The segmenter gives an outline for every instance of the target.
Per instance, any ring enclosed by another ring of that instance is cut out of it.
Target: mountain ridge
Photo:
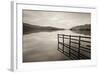
[[[27,23],[23,23],[23,34],[26,34],[34,32],[48,32],[60,30],[66,30],[64,28],[60,28],[48,26],[45,26],[33,25]]]
[[[91,24],[84,24],[86,25],[82,25],[76,26],[71,28],[70,30],[74,32],[81,33],[79,34],[91,35]]]

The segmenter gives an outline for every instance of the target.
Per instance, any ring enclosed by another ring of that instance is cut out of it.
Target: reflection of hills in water
[[[87,35],[91,35],[91,24],[86,24],[84,25],[76,26],[71,28],[70,30],[74,31],[74,32]]]
[[[24,23],[23,28],[23,29],[24,34],[27,34],[27,35],[24,35],[23,38],[23,63],[32,62],[52,61],[57,61],[66,60],[70,60],[69,57],[68,57],[64,55],[60,52],[57,50],[57,35],[58,33],[70,35],[81,35],[79,36],[83,35],[81,36],[85,35],[81,33],[82,34],[75,33],[73,29],[72,31],[70,30],[58,30],[58,28],[50,27],[49,28],[41,26],[32,25]],[[90,47],[91,50],[91,46],[88,46],[92,44],[90,44],[83,42],[82,41],[81,46],[86,47]],[[65,39],[64,43],[67,44],[69,44],[69,40]],[[84,38],[80,40],[90,41],[92,40],[88,39],[90,40]],[[85,56],[89,55],[86,53],[83,52],[85,51],[81,51],[81,53],[87,55]],[[74,44],[70,44],[73,46],[78,47],[78,45]],[[68,49],[65,49],[66,53]],[[77,54],[72,52],[74,51],[70,51],[74,54]],[[74,48],[72,48],[76,50],[78,49]],[[50,31],[54,31],[55,32],[50,32]],[[41,32],[42,33],[37,33],[37,32]],[[78,37],[74,38],[77,39],[78,39]],[[29,33],[33,33],[32,34],[28,34]],[[61,38],[60,41],[62,42]],[[60,46],[61,48],[63,47],[61,46]],[[90,56],[91,54],[91,53],[89,54]],[[53,30],[50,29],[52,28]],[[79,29],[78,31],[80,31]],[[85,36],[87,36],[86,34]],[[57,30],[59,31],[56,31]],[[46,31],[48,32],[45,32]]]
[[[66,30],[63,28],[59,28],[47,26],[43,26],[33,25],[25,23],[23,23],[23,33],[26,34],[38,32],[48,32],[60,30]]]
[[[23,23],[23,34],[35,33],[40,32],[50,32],[60,30],[66,30],[64,28],[60,28],[48,26],[45,26],[33,25],[27,23]],[[71,28],[70,30],[74,32],[87,35],[91,35],[91,24],[87,24],[83,25],[77,26]]]

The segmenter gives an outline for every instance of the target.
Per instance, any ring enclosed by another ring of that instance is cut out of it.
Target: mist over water
[[[61,53],[57,50],[57,34],[58,34],[62,33],[60,34],[72,35],[70,34],[76,35],[80,35],[84,36],[84,35],[85,34],[81,34],[75,33],[69,30],[61,30],[63,31],[59,30],[61,31],[46,32],[40,32],[36,33],[26,34],[23,36],[23,62],[30,62],[45,61],[54,61],[65,60],[69,60],[69,58]],[[85,36],[89,36],[90,35],[85,35]],[[65,41],[66,43],[69,41]]]

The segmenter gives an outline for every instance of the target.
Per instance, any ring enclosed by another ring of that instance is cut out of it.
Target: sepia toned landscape
[[[43,11],[27,10],[23,10],[23,53],[22,51],[23,57],[23,61],[24,63],[31,62],[35,62],[52,61],[61,61],[78,60],[84,60],[91,59],[91,15],[90,13],[86,13],[70,12],[52,11]]]

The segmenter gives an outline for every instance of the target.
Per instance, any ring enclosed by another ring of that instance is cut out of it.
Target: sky
[[[74,12],[61,12],[47,11],[42,11],[28,10],[23,10],[23,22],[26,23],[33,25],[46,26],[50,26],[54,27],[63,28],[69,29],[75,26],[87,24],[91,24],[91,14],[89,13],[80,13],[76,12],[78,13]]]

